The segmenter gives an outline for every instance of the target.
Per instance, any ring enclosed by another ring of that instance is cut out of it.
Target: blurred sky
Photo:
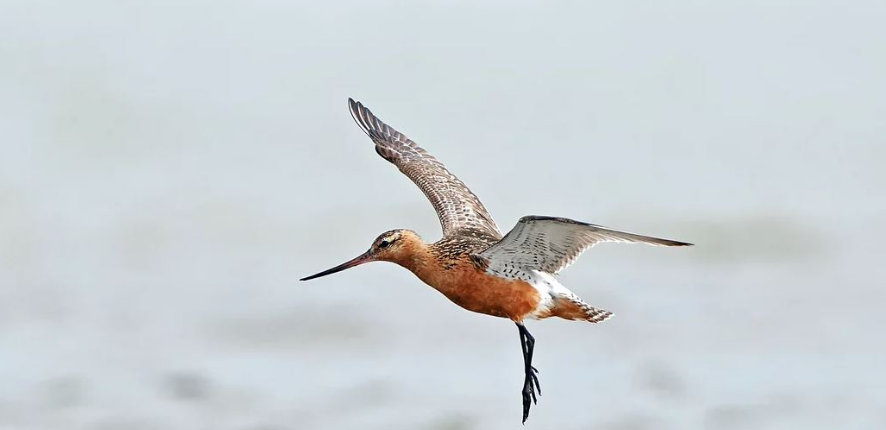
[[[509,322],[463,311],[398,267],[376,263],[306,284],[296,279],[357,256],[382,230],[411,227],[430,241],[441,237],[433,209],[410,182],[378,156],[347,113],[346,99],[353,96],[439,158],[480,196],[504,231],[526,214],[564,216],[636,232],[696,242],[691,250],[609,245],[594,248],[560,279],[591,304],[618,314],[601,326],[551,320],[528,325],[538,341],[535,358],[544,391],[526,426],[541,429],[873,429],[886,427],[886,349],[884,345],[886,177],[886,4],[881,1],[559,2],[39,1],[0,1],[0,429],[436,429],[509,429],[519,427],[522,366],[516,329]]]

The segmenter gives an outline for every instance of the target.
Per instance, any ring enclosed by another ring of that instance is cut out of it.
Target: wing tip
[[[695,246],[695,244],[691,243],[672,240],[666,239],[660,239],[660,240],[664,246],[682,247]]]
[[[619,233],[627,234],[639,238],[644,239],[640,241],[650,244],[655,245],[674,247],[679,247],[696,246],[692,243],[679,241],[648,236],[639,235],[632,233],[622,232],[614,230],[598,225],[561,217],[530,215],[522,217],[519,221],[525,223],[536,221],[552,221],[570,224],[604,229]]]
[[[374,140],[390,140],[392,134],[397,134],[397,132],[391,128],[375,115],[372,111],[359,101],[349,97],[348,99],[350,112],[355,121],[368,137]]]
[[[349,111],[352,117],[364,133],[371,138],[372,137],[370,124],[367,118],[372,116],[371,115],[362,103],[353,99],[350,96],[348,99]]]

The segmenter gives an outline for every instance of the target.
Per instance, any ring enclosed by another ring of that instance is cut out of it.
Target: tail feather
[[[554,296],[554,305],[552,311],[552,316],[556,316],[564,319],[585,321],[593,323],[603,322],[615,315],[612,312],[591,306],[583,301],[575,295],[571,294],[562,294]]]

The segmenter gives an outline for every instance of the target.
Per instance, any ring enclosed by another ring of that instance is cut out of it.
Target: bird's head
[[[422,243],[421,239],[414,231],[403,229],[397,229],[388,231],[378,236],[373,242],[367,251],[353,259],[342,264],[310,276],[301,279],[302,282],[335,273],[366,263],[376,261],[386,261],[400,264],[415,250],[414,246]]]

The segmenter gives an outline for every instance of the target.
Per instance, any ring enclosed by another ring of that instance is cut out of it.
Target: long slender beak
[[[335,267],[329,269],[307,277],[299,279],[301,281],[305,281],[328,275],[336,273],[344,270],[350,268],[369,262],[373,260],[368,251],[367,252],[349,261]]]

